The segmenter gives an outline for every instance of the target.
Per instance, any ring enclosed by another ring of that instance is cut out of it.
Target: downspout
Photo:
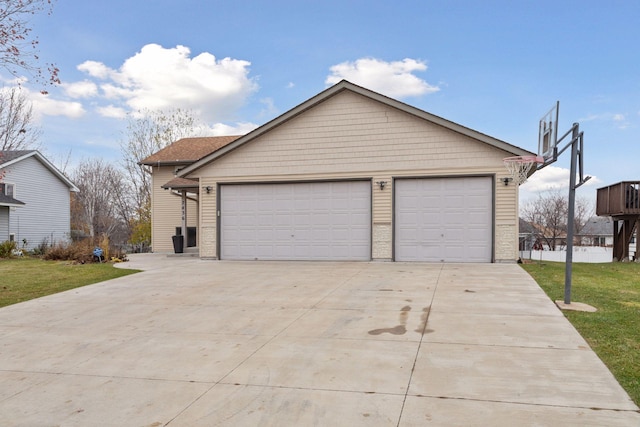
[[[182,200],[182,235],[184,239],[184,246],[186,249],[187,245],[187,201],[186,190],[182,190],[181,192]]]

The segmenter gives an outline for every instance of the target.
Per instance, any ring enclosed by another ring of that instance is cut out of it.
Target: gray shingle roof
[[[589,220],[581,231],[579,235],[588,236],[602,236],[613,235],[613,220],[609,217],[593,217],[589,219]]]
[[[142,160],[138,163],[145,165],[162,165],[185,164],[190,164],[219,149],[227,145],[241,136],[215,136],[213,137],[198,137],[184,138],[177,141]]]
[[[2,193],[0,193],[0,206],[22,205],[25,205],[25,203],[18,200],[10,196],[8,196]]]
[[[0,166],[5,163],[6,163],[23,156],[30,153],[34,152],[36,150],[14,150],[6,151],[2,150],[1,152],[0,150]]]

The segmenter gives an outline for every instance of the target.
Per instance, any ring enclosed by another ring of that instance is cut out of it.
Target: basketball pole
[[[579,123],[574,123],[570,131],[557,142],[560,142],[571,131],[572,137],[570,144],[560,151],[555,157],[563,152],[571,145],[570,179],[569,188],[569,194],[567,218],[567,246],[566,251],[565,274],[564,304],[571,304],[572,270],[575,218],[575,205],[576,189],[588,181],[592,177],[588,176],[584,177],[582,167],[583,134],[579,128]],[[578,170],[578,162],[580,167],[579,173],[580,175],[580,181],[576,182]]]
[[[582,168],[583,162],[582,156],[583,146],[583,133],[579,128],[579,123],[574,123],[571,129],[564,134],[556,143],[553,149],[553,158],[537,168],[539,170],[555,162],[559,156],[571,147],[570,177],[569,188],[569,196],[567,214],[567,238],[565,270],[564,304],[571,305],[572,272],[575,218],[575,205],[576,189],[582,185],[592,177],[588,176],[584,177]],[[571,134],[571,141],[560,150],[558,150],[557,145]],[[578,167],[580,167],[579,173],[580,177],[579,183],[577,181]]]
[[[574,226],[575,221],[574,217],[576,188],[576,175],[578,151],[577,143],[580,137],[579,127],[579,123],[574,123],[572,129],[570,174],[569,193],[568,207],[567,228],[567,246],[566,253],[565,276],[564,303],[569,305],[571,302],[572,271]]]

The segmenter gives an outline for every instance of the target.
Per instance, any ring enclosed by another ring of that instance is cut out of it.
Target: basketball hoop
[[[526,182],[530,171],[534,164],[540,164],[544,163],[544,158],[540,156],[516,156],[503,159],[504,164],[511,176],[514,182],[518,186]]]

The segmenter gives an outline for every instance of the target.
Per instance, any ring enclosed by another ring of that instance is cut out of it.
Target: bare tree
[[[38,142],[41,132],[39,128],[34,125],[33,107],[19,87],[8,88],[0,89],[0,150],[11,150],[34,149],[38,148]]]
[[[111,239],[122,230],[124,223],[123,219],[119,216],[117,207],[114,201],[123,184],[123,176],[121,171],[99,159],[83,160],[75,169],[73,175],[74,180],[80,191],[75,194],[72,206],[72,223],[76,229],[82,229],[92,238],[105,234]]]
[[[563,194],[557,190],[552,190],[538,195],[536,199],[523,205],[521,212],[522,218],[534,227],[536,236],[540,241],[544,241],[550,249],[555,251],[559,245],[566,245],[568,210],[568,196]],[[584,198],[576,199],[574,214],[574,231],[577,235],[586,224],[589,218],[592,216],[593,208],[590,202]]]
[[[577,197],[575,202],[574,217],[574,235],[580,235],[583,229],[589,221],[593,216],[595,211],[593,202],[587,198],[581,197]]]
[[[0,66],[14,76],[19,77],[22,72],[26,72],[34,77],[40,84],[54,84],[61,83],[58,76],[59,70],[54,64],[41,65],[38,50],[39,39],[32,35],[32,29],[29,22],[32,15],[43,12],[51,15],[53,8],[53,0],[0,0]]]
[[[192,136],[200,129],[201,124],[197,122],[192,113],[181,109],[177,109],[168,112],[156,111],[143,111],[129,117],[125,136],[120,145],[123,157],[123,165],[127,181],[126,197],[129,199],[126,203],[130,208],[129,224],[136,223],[136,227],[146,227],[139,222],[150,221],[151,191],[151,174],[139,162],[147,157],[181,138]]]

